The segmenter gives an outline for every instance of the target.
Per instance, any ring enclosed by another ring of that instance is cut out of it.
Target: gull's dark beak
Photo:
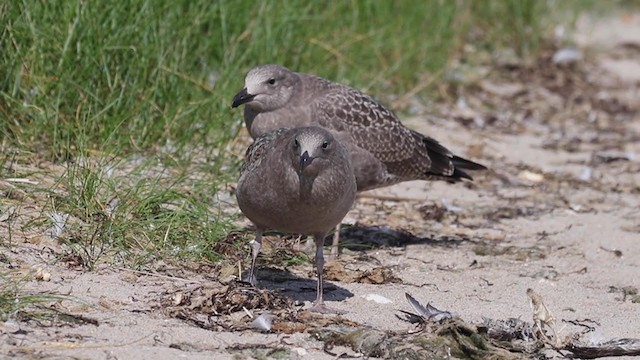
[[[231,107],[235,108],[245,103],[252,101],[255,96],[255,95],[248,94],[247,90],[248,89],[244,88],[234,96],[233,101]]]
[[[310,165],[313,160],[313,157],[310,156],[307,150],[300,156],[300,172],[303,172],[305,168],[309,165]]]

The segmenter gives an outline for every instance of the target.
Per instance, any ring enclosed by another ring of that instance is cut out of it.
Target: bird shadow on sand
[[[316,293],[317,279],[313,270],[313,245],[305,251],[293,250],[294,244],[303,247],[308,237],[300,237],[275,231],[269,231],[264,233],[263,244],[263,250],[258,259],[257,274],[258,288],[279,292],[295,301],[303,302],[316,300]],[[342,226],[340,236],[340,248],[363,254],[367,251],[384,248],[390,249],[397,248],[403,248],[409,245],[425,245],[431,247],[453,248],[474,241],[470,238],[458,235],[440,235],[421,237],[402,229],[394,229],[387,226],[367,226],[357,224]],[[324,299],[330,301],[341,301],[354,296],[351,292],[339,286],[342,278],[339,269],[337,274],[331,275],[329,270],[330,262],[325,262]],[[345,282],[370,282],[369,278],[362,281],[362,277],[368,278],[370,274],[362,273],[352,279],[344,279]],[[287,269],[291,266],[304,265],[302,277]],[[325,240],[326,252],[332,242],[333,234],[328,234]],[[251,237],[252,229],[248,227],[240,232]],[[393,280],[390,276],[383,276],[383,282],[389,282]],[[291,262],[292,258],[299,258],[296,262]],[[247,278],[247,270],[241,277]]]
[[[258,288],[274,291],[278,291],[283,295],[288,297],[297,302],[315,301],[316,297],[317,278],[315,276],[311,277],[305,277],[299,276],[289,271],[272,267],[264,267],[258,269]],[[324,280],[323,284],[324,288],[324,299],[330,301],[341,301],[354,296],[354,294],[348,290],[339,286],[332,282]]]
[[[351,226],[343,225],[340,230],[340,248],[361,252],[381,248],[401,248],[410,245],[414,245],[421,244],[433,247],[442,247],[451,248],[459,246],[464,243],[473,241],[470,238],[458,235],[420,237],[401,229],[394,229],[387,226],[365,226],[357,224]],[[325,246],[330,246],[333,234],[325,239]]]

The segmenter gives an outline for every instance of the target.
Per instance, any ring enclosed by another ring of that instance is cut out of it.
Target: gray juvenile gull
[[[356,197],[356,181],[347,150],[330,132],[319,127],[303,127],[291,129],[278,129],[258,137],[247,150],[238,183],[236,194],[239,206],[244,215],[256,225],[256,238],[252,245],[252,261],[249,280],[255,285],[255,267],[256,259],[261,247],[263,232],[267,229],[274,229],[286,232],[312,235],[316,245],[315,263],[318,278],[317,287],[317,298],[311,310],[318,312],[335,312],[323,304],[323,289],[322,284],[324,259],[322,250],[326,234],[341,221],[350,209]]]
[[[297,73],[278,65],[269,64],[256,67],[249,71],[245,79],[245,88],[235,95],[231,107],[237,107],[245,103],[244,117],[247,128],[254,139],[267,132],[284,127],[318,126],[328,129],[349,151],[359,192],[411,180],[443,180],[454,181],[473,178],[463,170],[478,170],[487,169],[482,165],[456,156],[434,139],[405,127],[394,113],[367,95],[353,88],[306,73]]]

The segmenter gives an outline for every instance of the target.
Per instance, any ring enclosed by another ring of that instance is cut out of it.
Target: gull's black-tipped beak
[[[233,101],[231,107],[235,108],[245,103],[252,101],[255,96],[255,95],[248,94],[247,90],[248,89],[244,88],[234,96]]]
[[[300,172],[304,171],[305,168],[309,165],[310,165],[313,160],[313,157],[310,156],[307,150],[301,155],[300,156]]]

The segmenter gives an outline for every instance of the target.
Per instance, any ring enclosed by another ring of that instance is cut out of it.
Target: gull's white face
[[[335,150],[336,144],[332,134],[325,130],[317,128],[301,128],[299,132],[292,138],[291,149],[292,147],[292,164],[297,171],[299,175],[310,177],[316,177],[323,169],[329,165],[329,157]]]
[[[247,75],[245,79],[245,90],[246,94],[244,94],[246,101],[240,100],[240,103],[244,103],[259,112],[272,111],[285,106],[293,94],[294,78],[294,74],[287,69],[276,65],[264,65],[252,69]],[[234,100],[234,104],[239,105],[236,100],[240,92]]]

